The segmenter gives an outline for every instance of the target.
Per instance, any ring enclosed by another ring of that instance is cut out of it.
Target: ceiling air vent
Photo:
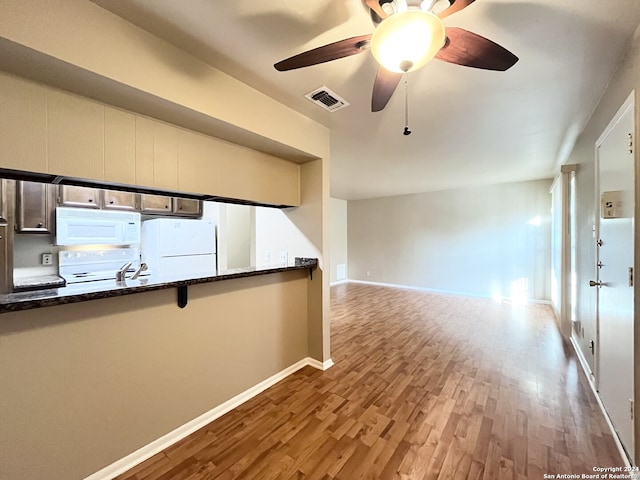
[[[333,112],[349,105],[349,103],[345,100],[330,90],[325,86],[323,86],[307,94],[304,96],[324,109]]]

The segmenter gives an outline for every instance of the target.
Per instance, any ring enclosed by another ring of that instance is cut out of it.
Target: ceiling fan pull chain
[[[408,119],[408,76],[405,72],[405,125],[403,133],[403,135],[407,136],[411,134],[412,133],[408,125],[409,122]]]

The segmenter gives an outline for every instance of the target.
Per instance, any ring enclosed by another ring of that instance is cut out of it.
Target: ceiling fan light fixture
[[[445,27],[441,20],[434,14],[419,10],[410,10],[392,15],[383,20],[374,32],[371,42],[371,49],[374,57],[381,66],[392,72],[403,73],[417,70],[423,66],[436,55],[445,43]]]

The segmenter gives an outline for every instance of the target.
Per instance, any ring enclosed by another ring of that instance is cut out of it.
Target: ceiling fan
[[[276,63],[274,67],[279,71],[286,71],[314,65],[361,53],[370,49],[379,66],[373,87],[371,110],[376,112],[384,109],[397,87],[403,74],[419,69],[434,57],[445,62],[487,70],[506,71],[518,61],[518,57],[501,46],[481,36],[461,28],[445,27],[441,20],[471,5],[476,0],[362,0],[367,9],[376,28],[373,34],[356,36],[306,51]],[[449,6],[435,14],[434,7],[443,2]]]

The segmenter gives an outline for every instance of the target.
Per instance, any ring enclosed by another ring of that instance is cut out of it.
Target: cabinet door
[[[13,235],[9,230],[9,226],[5,224],[0,224],[0,294],[10,293],[13,288],[13,250],[11,242]]]
[[[105,123],[105,130],[104,135],[105,149],[104,154],[105,160],[105,180],[125,184],[136,184],[136,174],[135,153],[136,145],[136,133],[135,116],[130,113],[106,106],[104,119]]]
[[[129,210],[133,211],[136,210],[136,198],[137,194],[130,192],[107,190],[103,190],[103,202],[102,204],[104,209],[123,210]]]
[[[178,128],[158,122],[154,122],[154,161],[153,165],[154,171],[154,186],[165,189],[178,189]]]
[[[136,116],[135,119],[135,185],[154,187],[154,136],[153,121],[144,117]]]
[[[53,90],[47,90],[48,150],[48,167],[49,173],[89,179],[104,180],[104,106],[88,100]]]
[[[18,233],[53,233],[55,223],[53,217],[54,213],[53,186],[46,184],[34,182],[18,181],[16,185],[16,229]]]
[[[218,194],[221,181],[220,173],[217,167],[217,157],[223,155],[218,150],[222,142],[213,139],[204,135],[184,130],[179,130],[178,134],[179,190],[185,192],[207,194]]]
[[[2,153],[1,167],[26,171],[47,172],[46,137],[47,126],[46,111],[46,89],[37,85],[15,77],[0,73],[0,149]]]
[[[177,215],[195,217],[200,217],[202,214],[202,202],[198,200],[181,198],[173,198],[174,206],[174,213]]]
[[[100,208],[100,190],[92,188],[86,187],[64,185],[60,187],[60,196],[59,201],[60,205],[68,207],[95,208]]]
[[[141,194],[140,197],[140,209],[141,213],[152,214],[171,214],[173,210],[172,205],[172,197],[162,196],[163,195]]]
[[[7,197],[6,199],[7,192],[6,183],[10,180],[1,179],[0,182],[0,222],[4,223],[8,221],[7,208]]]

